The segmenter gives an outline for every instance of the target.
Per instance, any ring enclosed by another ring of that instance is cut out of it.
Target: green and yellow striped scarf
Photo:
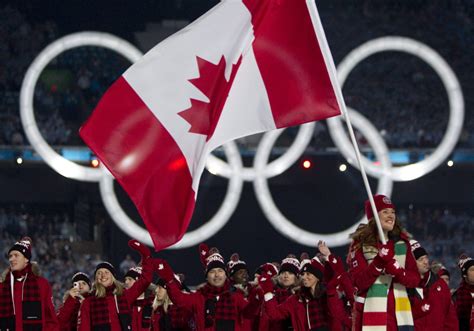
[[[381,274],[367,292],[367,296],[365,300],[362,327],[363,331],[383,331],[387,330],[387,299],[389,290],[393,279],[391,275]],[[414,330],[414,326],[411,308],[406,289],[404,285],[397,283],[393,283],[393,287],[395,302],[396,319],[399,331],[410,331]],[[395,259],[401,267],[405,267],[407,248],[405,241],[398,241],[395,245]],[[377,248],[370,246],[363,246],[363,254],[369,264],[378,253]]]

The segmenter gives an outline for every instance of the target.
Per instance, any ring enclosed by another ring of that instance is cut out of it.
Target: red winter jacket
[[[150,331],[152,328],[152,306],[153,298],[147,298],[145,299],[138,299],[133,302],[132,307],[132,331]]]
[[[454,295],[455,301],[455,306],[459,322],[459,330],[464,331],[474,331],[474,285],[469,285],[463,280],[460,286],[456,291]]]
[[[243,331],[258,331],[259,329],[259,323],[260,307],[259,307],[256,312],[254,316],[250,316],[243,319],[241,329]],[[248,293],[252,293],[256,290],[256,286],[251,284],[248,284],[245,292],[241,287],[237,286],[239,285],[233,285],[236,287],[237,291],[241,293],[247,300]],[[275,331],[277,330],[272,330]]]
[[[194,321],[191,312],[185,309],[181,308],[173,304],[169,304],[167,313],[165,313],[162,306],[158,307],[152,314],[152,331],[167,331],[171,330],[176,331],[194,331]],[[164,323],[164,329],[160,326]],[[162,321],[163,318],[167,319],[167,321]]]
[[[143,264],[143,269],[142,274],[138,280],[134,283],[130,289],[124,289],[123,294],[132,312],[132,303],[145,291],[152,281],[153,272],[151,263],[146,260]],[[84,300],[81,305],[78,323],[78,331],[91,331],[91,321],[90,300],[92,296],[90,296]],[[122,331],[117,311],[115,299],[113,295],[106,295],[110,324],[110,331]]]
[[[316,330],[315,325],[310,325],[309,318],[308,303],[303,297],[298,294],[294,294],[281,304],[278,305],[274,298],[264,303],[265,314],[267,315],[270,320],[281,320],[289,318],[295,331],[308,331],[313,329]],[[332,322],[338,314],[344,314],[344,312],[340,311],[336,302],[339,300],[334,292],[316,299],[311,299],[319,302],[321,316],[325,316],[326,320],[321,329],[332,330]]]
[[[367,263],[362,250],[362,247],[354,251],[352,247],[356,246],[353,242],[349,255],[349,271],[353,284],[357,291],[357,295],[355,301],[353,315],[353,322],[354,326],[353,330],[358,331],[362,329],[362,318],[365,300],[367,292],[381,273],[373,263]],[[418,286],[420,281],[420,276],[416,265],[416,261],[413,256],[410,245],[406,236],[402,236],[402,240],[406,243],[407,249],[405,266],[402,277],[395,277],[389,290],[387,302],[387,331],[398,330],[396,319],[395,310],[395,302],[393,290],[393,283],[397,282],[408,288],[414,288]],[[391,246],[394,250],[394,241],[390,240],[386,243]]]
[[[59,326],[52,300],[52,291],[50,285],[46,279],[39,276],[35,276],[38,284],[40,298],[41,302],[42,324],[42,330],[59,331]],[[15,280],[13,285],[15,314],[15,323],[16,331],[23,331],[22,308],[22,294],[25,277],[22,281]],[[0,293],[5,288],[11,284],[6,282],[0,283]],[[30,270],[27,275],[33,275]]]
[[[68,295],[67,298],[63,304],[59,309],[57,313],[57,317],[59,322],[60,330],[63,331],[68,331],[77,330],[77,322],[79,310],[81,305],[79,299]]]
[[[260,310],[260,314],[258,322],[258,331],[288,331],[291,326],[291,319],[289,318],[285,320],[271,321],[266,314],[264,305],[262,305]],[[294,294],[293,287],[285,289],[276,285],[273,292],[275,300],[276,300],[277,304],[280,304],[287,300],[290,296]]]
[[[331,307],[334,312],[331,322],[331,331],[342,331],[351,330],[352,326],[352,307],[354,303],[354,288],[349,275],[345,270],[344,264],[340,258],[332,254],[328,258],[328,260],[325,264],[325,277],[329,279],[328,286],[328,293],[335,293],[330,299],[332,303]]]
[[[324,275],[327,287],[325,293],[318,298],[310,299],[318,301],[318,314],[327,320],[323,324],[322,329],[333,330],[335,331],[344,330],[345,325],[349,318],[342,301],[337,291],[337,287],[344,272],[344,268],[341,259],[331,254],[325,264],[325,270]],[[308,300],[301,291],[290,296],[287,300],[280,304],[273,298],[265,302],[263,308],[266,315],[271,321],[283,320],[290,317],[294,330],[299,331],[317,330],[313,324],[312,326],[310,320],[319,317],[310,315]]]
[[[423,288],[414,289],[414,288],[408,290],[415,326],[415,330],[420,331],[455,331],[459,330],[458,321],[455,309],[451,299],[451,295],[450,290],[445,281],[434,274],[430,272],[425,276],[428,279],[421,281],[425,284]]]
[[[205,304],[206,298],[199,292],[195,292],[189,293],[181,291],[180,286],[175,279],[168,282],[168,294],[172,302],[178,306],[190,310],[193,314],[197,331],[213,331],[216,327],[205,327]],[[241,292],[236,291],[232,293],[234,303],[235,303],[239,315],[235,321],[234,319],[234,331],[242,331],[243,319],[247,317],[252,317],[256,315],[260,305],[260,301],[252,295],[249,300],[245,299]]]

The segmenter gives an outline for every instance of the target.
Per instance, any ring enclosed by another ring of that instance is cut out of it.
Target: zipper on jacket
[[[21,300],[23,303],[24,293],[24,287],[27,279],[28,273],[27,273],[24,278],[22,286],[22,293]]]
[[[119,313],[119,309],[118,305],[117,296],[118,295],[114,294],[114,300],[117,313],[118,315]]]
[[[12,272],[10,272],[10,279],[11,295],[12,299],[13,311],[14,315],[16,315],[15,303],[14,296],[14,276]]]
[[[308,326],[309,330],[311,330],[311,325],[309,315],[309,306],[307,298],[305,301],[306,301],[306,311]]]

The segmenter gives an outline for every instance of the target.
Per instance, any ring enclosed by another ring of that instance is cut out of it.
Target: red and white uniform
[[[459,330],[458,321],[454,305],[452,302],[450,290],[445,281],[429,271],[421,282],[424,283],[423,288],[409,289],[408,291],[414,320],[415,330],[425,331],[454,331]]]
[[[145,291],[151,282],[153,273],[151,262],[147,260],[143,263],[143,272],[140,278],[133,284],[131,288],[123,290],[122,298],[119,300],[125,299],[125,304],[127,309],[127,313],[131,314],[133,302]],[[123,331],[120,323],[119,316],[120,303],[110,290],[108,291],[106,297],[106,307],[104,307],[104,311],[99,313],[107,315],[108,323],[110,326],[110,331]],[[78,326],[78,331],[93,331],[94,327],[92,325],[93,315],[98,313],[91,310],[91,303],[93,296],[91,295],[83,301],[80,311]]]
[[[59,309],[57,313],[57,317],[59,322],[61,331],[68,331],[77,330],[77,324],[78,316],[81,304],[78,298],[75,298],[69,295],[68,296],[63,305]]]
[[[459,322],[459,329],[462,331],[468,330],[470,331],[474,331],[474,285],[469,285],[463,280],[460,286],[456,291],[454,295],[455,301],[455,306]]]
[[[176,305],[192,312],[196,325],[196,331],[212,331],[216,330],[216,322],[210,327],[206,327],[205,312],[207,299],[200,291],[191,293],[182,292],[177,281],[173,279],[167,283],[168,294],[172,302]],[[233,329],[228,331],[242,331],[244,318],[249,317],[251,318],[257,314],[260,304],[260,302],[252,295],[249,300],[245,299],[242,293],[238,291],[233,291],[231,294],[232,306],[235,313],[231,313],[226,321],[232,321]]]
[[[381,274],[383,270],[378,270],[373,263],[369,264],[364,256],[362,246],[360,249],[349,251],[349,273],[357,292],[355,300],[353,315],[353,322],[354,326],[353,330],[357,331],[362,329],[362,320],[365,300],[367,292]],[[405,267],[400,277],[394,277],[392,284],[389,289],[387,303],[387,330],[398,330],[395,311],[395,301],[393,287],[393,283],[397,282],[408,288],[414,288],[418,286],[420,281],[420,276],[417,268],[416,261],[411,251],[411,247],[406,236],[403,234],[401,239],[406,243],[407,249],[405,263]],[[395,243],[392,239],[387,242],[392,251]]]

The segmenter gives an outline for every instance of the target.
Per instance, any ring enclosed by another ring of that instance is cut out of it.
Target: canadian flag
[[[223,0],[200,18],[153,48],[138,62],[133,65],[109,88],[80,132],[82,138],[125,189],[135,204],[153,240],[156,250],[161,250],[179,241],[187,230],[194,208],[199,182],[207,157],[212,150],[226,142],[246,135],[323,119],[340,114],[340,107],[336,95],[339,88],[334,77],[334,67],[320,23],[314,0]]]

